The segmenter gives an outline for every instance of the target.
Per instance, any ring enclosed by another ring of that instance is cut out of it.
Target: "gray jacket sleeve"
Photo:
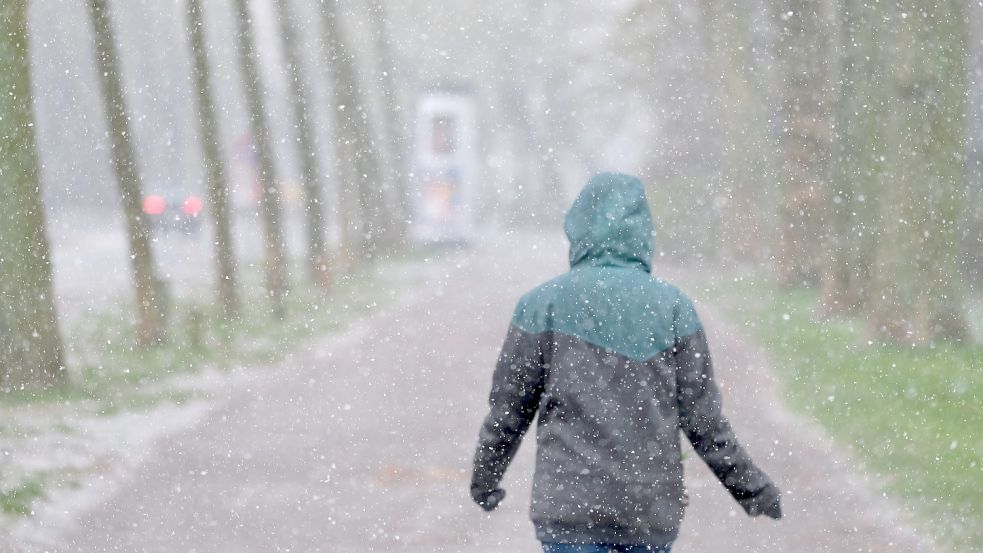
[[[696,451],[738,503],[751,515],[760,514],[778,499],[779,493],[766,474],[755,466],[749,455],[739,443],[727,419],[722,412],[721,396],[713,377],[712,361],[704,331],[698,328],[694,333],[677,339],[674,354],[677,370],[677,397],[680,426]]]
[[[544,356],[540,341],[543,335],[527,333],[513,325],[509,330],[495,368],[489,400],[490,410],[481,428],[474,460],[471,487],[472,497],[480,503],[488,494],[496,489],[505,471],[518,449],[521,439],[535,417],[544,385]]]

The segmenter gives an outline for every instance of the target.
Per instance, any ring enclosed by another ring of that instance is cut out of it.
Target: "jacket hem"
[[[558,523],[534,523],[537,539],[542,542],[551,543],[586,544],[601,544],[647,546],[656,549],[664,549],[670,547],[678,536],[678,529],[668,530],[655,530],[651,532],[642,534],[610,527],[598,526],[591,527]]]

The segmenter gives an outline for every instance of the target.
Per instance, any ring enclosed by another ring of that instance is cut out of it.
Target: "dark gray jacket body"
[[[673,286],[650,276],[652,222],[640,182],[628,176],[603,174],[592,179],[567,216],[566,230],[571,242],[571,271],[532,290],[519,301],[495,370],[489,402],[491,409],[481,429],[470,492],[479,503],[495,491],[526,430],[538,414],[537,449],[531,515],[539,539],[550,542],[667,545],[674,540],[686,505],[679,435],[681,430],[731,494],[752,515],[777,499],[777,490],[739,444],[721,410],[721,398],[712,376],[712,363],[702,327],[690,300]]]

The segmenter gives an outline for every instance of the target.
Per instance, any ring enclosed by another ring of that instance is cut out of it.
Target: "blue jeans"
[[[661,549],[643,545],[592,544],[575,544],[553,543],[543,542],[544,553],[611,553],[612,551],[620,553],[670,553],[670,547],[661,548]]]

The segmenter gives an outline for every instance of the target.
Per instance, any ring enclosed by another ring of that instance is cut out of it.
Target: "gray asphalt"
[[[324,338],[286,362],[237,381],[198,427],[164,439],[149,462],[121,483],[109,501],[82,516],[74,532],[43,551],[78,552],[505,552],[533,553],[540,550],[527,517],[533,447],[531,435],[503,483],[509,494],[499,511],[484,515],[466,495],[470,461],[494,362],[517,296],[536,283],[565,269],[565,244],[559,236],[509,238],[394,276],[408,281],[405,299],[338,336]],[[761,352],[733,327],[720,321],[709,307],[702,306],[728,411],[742,440],[785,492],[785,520],[748,519],[691,451],[687,459],[687,481],[691,503],[675,552],[907,552],[933,551],[847,454],[834,445],[815,424],[789,412]],[[686,289],[686,273],[675,269],[666,272]]]

